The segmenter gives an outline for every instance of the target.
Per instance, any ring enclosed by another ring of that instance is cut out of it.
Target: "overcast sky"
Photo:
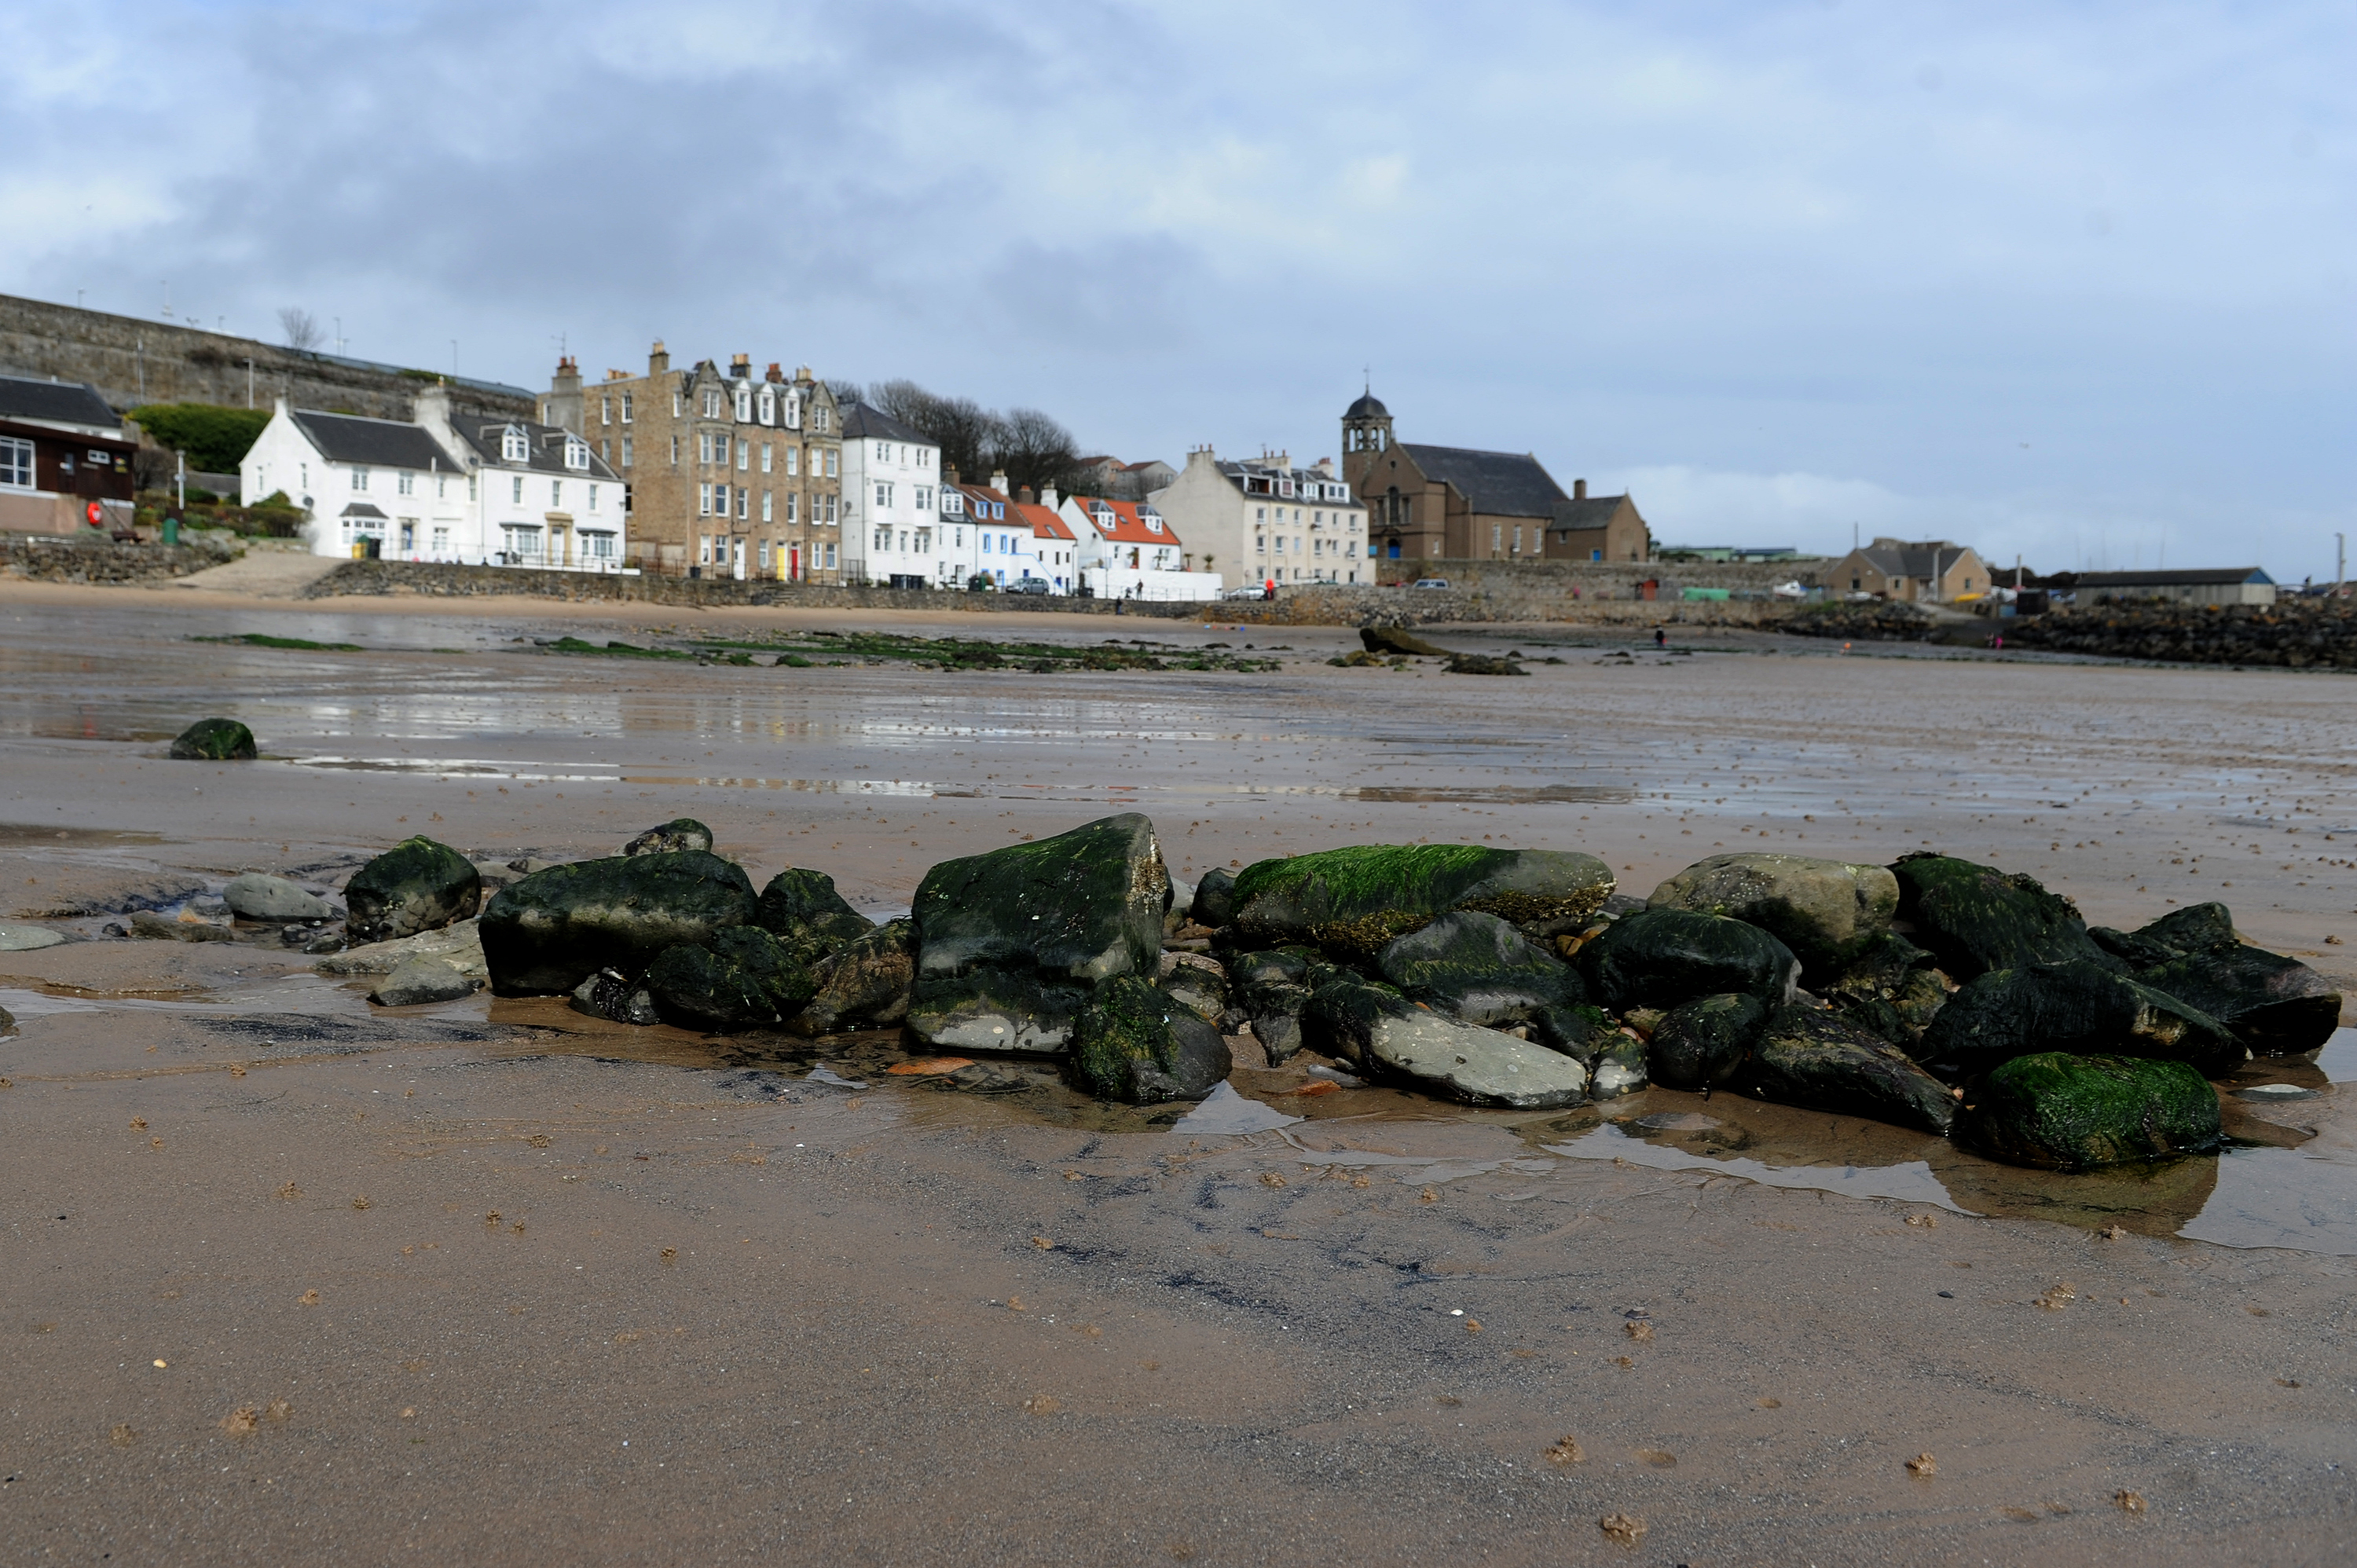
[[[1021,4],[263,5],[119,3],[0,7],[0,290],[150,317],[165,308],[270,338],[286,305],[339,320],[349,353],[470,374],[544,387],[562,338],[593,377],[666,339],[677,360],[732,354],[1049,409],[1092,449],[1181,463],[1189,446],[1336,454],[1339,415],[1369,372],[1405,440],[1534,451],[1561,481],[1631,489],[1662,540],[1846,549],[1854,530],[1959,538],[2037,567],[2263,563],[2281,579],[2332,574],[2334,530],[2357,530],[2357,5],[2319,4],[1744,3],[1348,5],[1026,0]]]

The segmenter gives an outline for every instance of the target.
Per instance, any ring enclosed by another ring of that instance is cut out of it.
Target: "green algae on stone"
[[[704,945],[676,945],[659,954],[647,970],[646,987],[662,1020],[678,1026],[723,1033],[771,1025],[802,1010],[818,991],[817,983],[774,936],[756,926],[743,925],[719,929]]]
[[[1096,1097],[1137,1104],[1201,1099],[1228,1076],[1232,1065],[1229,1048],[1216,1027],[1139,976],[1122,974],[1099,986],[1077,1015],[1070,1066],[1076,1081]]]
[[[798,1032],[814,1036],[855,1027],[883,1026],[900,1023],[909,1014],[914,979],[913,927],[906,918],[887,922],[855,939],[816,966],[821,988],[806,1007],[789,1023]]]
[[[1577,922],[1593,914],[1615,890],[1609,867],[1594,856],[1577,852],[1504,849],[1475,844],[1356,845],[1258,862],[1238,874],[1231,895],[1234,926],[1243,942],[1265,946],[1308,940],[1340,956],[1368,961],[1388,942],[1451,910],[1467,909],[1491,913],[1517,925]]]
[[[1987,1071],[2009,1059],[2043,1051],[2186,1061],[2204,1077],[2222,1077],[2244,1061],[2248,1050],[2222,1023],[2178,998],[2086,961],[1992,971],[1968,983],[1951,998],[1925,1031],[1912,1054],[1947,1077],[1965,1078]]]
[[[2217,1094],[2194,1069],[2181,1062],[2052,1052],[2019,1057],[1998,1067],[1975,1089],[1956,1127],[1957,1140],[1996,1159],[2024,1165],[2073,1172],[2132,1161],[2158,1160],[2214,1149],[2223,1141]]]
[[[1953,1093],[1898,1048],[1830,1013],[1794,1003],[1771,1013],[1747,1058],[1729,1080],[1729,1087],[1780,1103],[1842,1112],[1939,1133],[1946,1133],[1957,1109]]]
[[[568,994],[586,978],[607,967],[633,977],[642,974],[661,952],[678,945],[702,945],[721,930],[750,922],[758,903],[744,869],[710,853],[688,851],[566,863],[535,872],[497,893],[484,909],[479,927],[493,992],[499,995]]]
[[[1737,852],[1706,858],[1666,879],[1652,895],[1646,907],[1727,916],[1756,925],[1782,940],[1801,960],[1813,984],[1818,975],[1833,972],[1873,945],[1888,929],[1900,900],[1897,880],[1884,866],[1780,854]]]
[[[816,961],[837,951],[874,929],[876,924],[851,908],[840,896],[831,876],[807,868],[790,868],[774,876],[761,892],[754,923],[775,935],[807,962]]]
[[[1591,993],[1601,1005],[1619,1012],[1633,1006],[1675,1007],[1702,996],[1735,992],[1752,995],[1772,1007],[1791,999],[1801,966],[1790,949],[1765,929],[1726,917],[1670,909],[1648,910],[1620,918],[1579,950],[1578,958]]]
[[[1674,1090],[1693,1090],[1721,1083],[1733,1075],[1765,1025],[1769,1009],[1755,996],[1731,993],[1706,996],[1671,1010],[1655,1026],[1646,1047],[1650,1080]]]
[[[395,940],[442,928],[475,915],[480,899],[480,873],[456,849],[421,835],[412,837],[368,862],[350,877],[344,888],[349,932],[355,944]]]
[[[2083,959],[2118,967],[2090,938],[2077,908],[2025,874],[2011,874],[1953,857],[1926,853],[1905,856],[1889,867],[1900,888],[1900,917],[1912,924],[1912,939],[1933,954],[1943,970],[1961,983],[1992,970]]]
[[[1140,813],[1111,816],[1049,838],[938,864],[921,880],[913,903],[920,979],[961,973],[979,966],[1012,965],[1067,982],[1089,984],[1121,974],[1154,972],[1171,886],[1150,821]]]
[[[1584,1047],[1589,1030],[1580,1010],[1587,997],[1577,970],[1528,940],[1519,929],[1491,913],[1458,909],[1390,942],[1377,954],[1376,966],[1384,979],[1415,1000],[1426,1002],[1460,1022],[1493,1027],[1515,1024],[1534,1026],[1558,1049]]]
[[[210,716],[188,725],[171,744],[168,755],[173,759],[198,760],[253,760],[258,756],[255,740],[249,727],[238,720]]]

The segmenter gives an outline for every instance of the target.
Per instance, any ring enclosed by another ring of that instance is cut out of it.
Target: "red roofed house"
[[[1187,571],[1180,541],[1163,515],[1149,502],[1078,496],[1065,499],[1056,511],[1075,535],[1082,580],[1096,596],[1124,596],[1157,600],[1203,601],[1218,598],[1222,582],[1219,573]]]

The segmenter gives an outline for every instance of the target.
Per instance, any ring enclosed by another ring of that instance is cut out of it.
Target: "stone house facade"
[[[1835,595],[1862,595],[1900,602],[1948,602],[1965,595],[1985,594],[1992,585],[1989,571],[1973,548],[1947,541],[1904,542],[1892,537],[1878,537],[1868,544],[1855,549],[1824,572],[1822,580]]]
[[[1181,570],[1217,573],[1223,587],[1318,583],[1356,584],[1366,580],[1367,513],[1326,458],[1308,467],[1295,467],[1286,453],[1266,453],[1255,460],[1223,461],[1207,446],[1189,454],[1188,464],[1168,486],[1152,493],[1151,501],[1183,542],[1178,564]]]
[[[789,379],[776,362],[757,378],[748,354],[737,354],[725,371],[710,359],[676,370],[663,343],[656,342],[642,377],[610,369],[603,381],[585,386],[574,360],[565,359],[540,401],[544,421],[581,434],[628,485],[633,564],[668,574],[822,582],[844,581],[844,485],[841,420],[832,391],[805,366]]]

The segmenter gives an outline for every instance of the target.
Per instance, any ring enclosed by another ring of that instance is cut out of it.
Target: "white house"
[[[1055,511],[1073,534],[1081,583],[1095,596],[1122,596],[1157,600],[1211,600],[1218,597],[1222,584],[1218,573],[1188,570],[1186,547],[1159,510],[1153,503],[1077,496],[1065,499]],[[1042,504],[1053,504],[1051,490]]]
[[[994,474],[991,486],[957,484],[953,489],[963,498],[962,521],[972,533],[964,581],[976,575],[986,576],[1003,589],[1029,577],[1044,580],[1055,595],[1073,594],[1078,588],[1077,539],[1053,509],[1052,489],[1045,504],[1027,499],[1030,491],[1010,499],[1004,474]],[[961,539],[961,531],[953,531],[952,539]]]
[[[942,477],[939,447],[916,430],[872,407],[854,403],[842,409],[843,581],[907,587],[963,585],[942,531],[939,497]]]
[[[1207,446],[1189,454],[1188,465],[1170,485],[1153,493],[1151,502],[1189,542],[1187,564],[1218,574],[1225,586],[1372,581],[1367,564],[1367,513],[1326,458],[1308,468],[1294,467],[1285,453],[1265,454],[1255,461],[1224,462]]]
[[[525,421],[451,414],[447,390],[436,386],[420,393],[411,423],[291,409],[283,399],[241,466],[241,496],[247,505],[281,491],[307,514],[307,535],[315,554],[342,556],[371,553],[403,560],[619,569],[624,552],[626,519],[621,484],[582,438],[563,430]]]

